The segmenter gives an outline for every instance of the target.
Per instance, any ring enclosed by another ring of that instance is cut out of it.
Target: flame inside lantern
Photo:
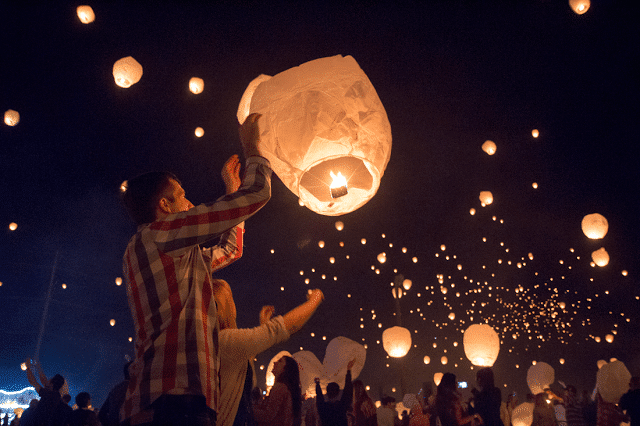
[[[347,182],[345,177],[340,172],[336,175],[330,170],[330,174],[332,178],[332,182],[330,186],[331,197],[335,199],[343,196],[348,193],[347,186]]]

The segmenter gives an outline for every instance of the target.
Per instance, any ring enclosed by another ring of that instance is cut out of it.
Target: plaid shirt
[[[126,278],[128,298],[135,328],[135,359],[129,369],[131,378],[121,413],[124,420],[150,409],[151,404],[163,394],[184,395],[204,395],[209,408],[216,410],[219,398],[219,382],[218,325],[211,283],[211,274],[238,259],[242,253],[242,222],[258,211],[270,199],[270,163],[262,157],[249,157],[242,185],[237,192],[223,196],[213,203],[196,206],[187,211],[173,214],[149,224],[141,225],[129,242],[124,257],[124,274]],[[211,248],[201,248],[200,244],[222,235],[220,244]]]

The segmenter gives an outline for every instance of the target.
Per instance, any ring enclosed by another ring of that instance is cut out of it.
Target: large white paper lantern
[[[306,393],[311,396],[315,396],[315,384],[314,379],[317,377],[323,379],[325,388],[328,382],[325,378],[326,374],[323,365],[313,353],[309,351],[300,351],[293,354],[292,356],[298,364],[299,369],[301,389],[303,393]]]
[[[272,76],[261,75],[249,84],[241,100],[237,115],[240,124],[252,113],[260,113],[261,150],[282,182],[310,209],[320,214],[332,216],[346,214],[362,206],[376,194],[391,153],[391,128],[384,108],[373,86],[353,57],[339,55],[314,60]],[[331,188],[333,180],[332,174],[346,178],[346,186]]]
[[[463,342],[465,354],[474,366],[491,367],[495,362],[499,353],[500,343],[499,337],[492,327],[487,324],[473,324],[464,331]]]
[[[590,6],[590,0],[569,0],[569,4],[571,8],[576,14],[581,15],[587,12]]]
[[[351,371],[352,375],[352,379],[356,379],[363,368],[366,360],[366,350],[363,345],[345,337],[340,336],[331,340],[327,346],[323,363],[325,376],[329,382],[335,382],[344,388],[344,382],[347,370],[347,366],[350,361],[356,359]]]
[[[602,366],[597,373],[597,381],[596,385],[600,394],[605,401],[616,404],[618,403],[621,396],[629,390],[629,382],[631,378],[631,374],[622,361],[616,360]]]
[[[595,264],[601,267],[608,265],[610,258],[610,257],[607,251],[603,247],[593,252],[592,253],[592,259]]]
[[[95,14],[93,10],[90,6],[86,5],[82,5],[77,7],[77,15],[81,22],[85,24],[88,24],[94,22],[95,18]]]
[[[528,368],[527,375],[527,383],[531,391],[534,395],[544,392],[544,389],[549,387],[555,380],[555,371],[550,365],[544,362],[538,362],[530,367]]]
[[[513,426],[531,426],[533,419],[534,402],[524,402],[513,409],[511,417],[511,421]]]
[[[4,121],[6,125],[10,126],[14,126],[18,124],[20,120],[20,115],[17,111],[10,109],[5,112],[4,117]]]
[[[127,88],[140,81],[143,73],[143,69],[140,63],[138,63],[133,57],[129,56],[120,59],[114,63],[113,72],[114,79],[117,85],[124,88]]]
[[[607,234],[608,230],[608,222],[606,218],[600,214],[595,213],[584,216],[581,225],[583,232],[588,238],[593,239],[601,239]]]
[[[382,337],[383,343],[383,347],[390,357],[399,358],[404,357],[410,349],[412,340],[410,331],[403,327],[395,326],[384,330]]]

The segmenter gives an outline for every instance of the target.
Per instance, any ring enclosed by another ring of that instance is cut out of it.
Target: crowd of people
[[[236,324],[237,313],[231,284],[213,277],[214,273],[239,259],[243,254],[244,223],[269,201],[271,194],[271,167],[260,148],[259,114],[251,114],[238,129],[246,163],[243,178],[239,157],[235,154],[224,163],[222,174],[227,193],[213,202],[195,206],[188,200],[177,176],[167,172],[147,172],[129,180],[123,194],[124,205],[138,227],[124,254],[123,265],[129,303],[135,329],[135,358],[125,366],[123,382],[114,387],[99,411],[92,410],[90,393],[82,392],[75,397],[76,410],[69,406],[70,399],[64,378],[58,373],[49,380],[36,362],[27,369],[28,378],[40,396],[14,424],[22,426],[73,426],[78,425],[129,426],[516,426],[510,417],[517,403],[512,396],[503,405],[500,390],[495,386],[492,369],[481,369],[477,376],[478,388],[469,401],[462,401],[454,373],[445,373],[434,395],[426,388],[415,403],[399,418],[394,397],[384,396],[378,409],[360,380],[352,381],[353,359],[348,362],[343,390],[336,382],[328,383],[324,392],[317,377],[315,398],[306,398],[301,391],[299,366],[293,357],[285,356],[273,364],[274,383],[266,397],[257,386],[253,361],[258,354],[286,340],[310,319],[325,298],[321,290],[309,290],[306,301],[285,314],[274,316],[275,308],[267,304],[259,313],[259,326],[240,330]],[[598,399],[596,423],[588,409],[590,405],[580,405],[569,387],[563,398],[547,393],[536,395],[532,426],[560,426],[549,398],[565,407],[567,426],[617,426],[623,418],[619,409],[625,407],[633,426],[638,426],[638,394],[626,397],[613,408]],[[32,366],[39,370],[40,382],[33,373]]]

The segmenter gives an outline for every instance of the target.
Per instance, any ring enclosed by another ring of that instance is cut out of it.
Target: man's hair
[[[331,382],[327,384],[326,388],[327,396],[328,398],[332,398],[336,397],[339,393],[340,389],[339,384],[335,382]]]
[[[50,380],[53,390],[58,391],[61,389],[64,384],[65,380],[64,377],[59,374],[55,374]]]
[[[86,392],[81,392],[76,396],[75,401],[79,408],[87,408],[89,404],[90,400],[90,394]]]
[[[169,172],[148,172],[128,180],[122,196],[123,202],[129,214],[136,224],[140,225],[153,222],[156,218],[155,207],[161,197],[163,192],[169,184],[170,180],[174,180],[180,184],[180,182],[175,175]]]

